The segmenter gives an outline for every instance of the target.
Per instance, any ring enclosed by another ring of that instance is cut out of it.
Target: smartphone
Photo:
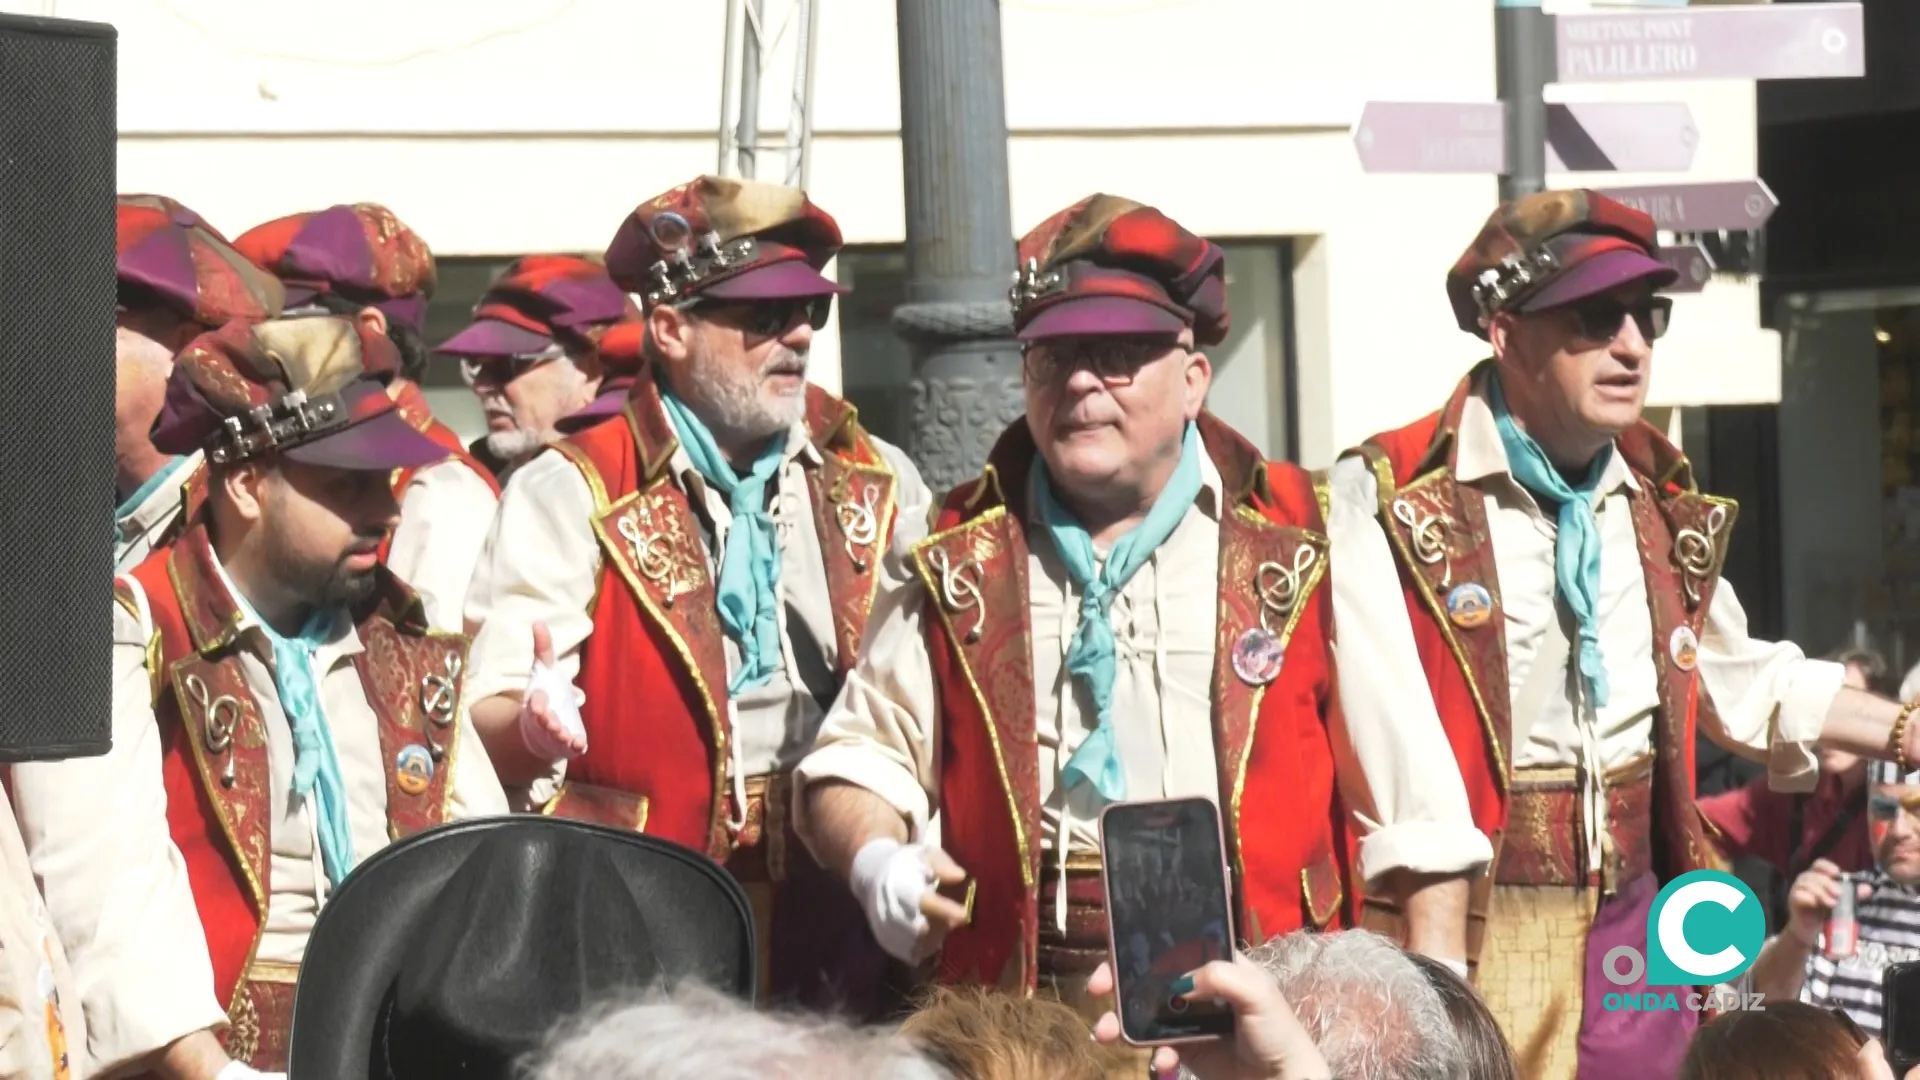
[[[1883,971],[1883,1026],[1882,1039],[1887,1058],[1897,1076],[1904,1076],[1906,1071],[1920,1064],[1920,961],[1890,964]]]
[[[1140,1047],[1214,1038],[1233,1033],[1234,1017],[1226,1004],[1205,999],[1190,1001],[1171,992],[1176,979],[1212,961],[1232,958],[1235,938],[1229,882],[1219,813],[1210,801],[1198,798],[1109,804],[1100,818],[1104,886],[1117,1011],[1125,1041]]]

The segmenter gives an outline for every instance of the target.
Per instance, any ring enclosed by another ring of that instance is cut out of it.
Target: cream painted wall
[[[362,198],[385,202],[447,256],[600,249],[633,203],[715,165],[723,6],[718,0],[337,0],[320,9],[252,0],[0,0],[0,9],[112,22],[120,29],[120,189],[171,193],[233,232],[291,210]],[[1453,326],[1441,279],[1495,202],[1493,177],[1364,175],[1348,132],[1366,99],[1487,100],[1493,93],[1491,0],[1001,0],[1015,231],[1093,190],[1111,190],[1157,205],[1198,232],[1237,237],[1296,235],[1296,323],[1302,459],[1326,464],[1341,447],[1434,407],[1483,346]],[[903,236],[893,0],[822,0],[811,189],[855,243],[897,242]],[[1665,405],[1778,399],[1780,343],[1759,327],[1756,287],[1718,281],[1702,296],[1680,298],[1674,333],[1661,345],[1652,398]],[[1750,82],[1555,87],[1555,98],[1681,100],[1691,104],[1702,136],[1691,175],[1604,178],[1619,183],[1748,178],[1755,166],[1754,88]],[[838,344],[824,339],[816,349],[820,381],[837,387]]]

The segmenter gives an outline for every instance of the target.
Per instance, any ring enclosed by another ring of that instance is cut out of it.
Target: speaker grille
[[[111,627],[115,261],[115,41],[112,28],[50,19],[0,18],[0,469],[0,733],[0,758],[12,760],[105,752],[111,733]]]

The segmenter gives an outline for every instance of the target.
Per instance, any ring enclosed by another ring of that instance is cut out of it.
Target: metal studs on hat
[[[1480,311],[1479,323],[1484,327],[1490,323],[1492,316],[1502,309],[1508,301],[1557,268],[1558,260],[1549,249],[1542,248],[1527,256],[1508,255],[1499,266],[1489,268],[1480,274],[1472,290],[1473,298]]]
[[[717,232],[709,232],[701,238],[691,255],[683,245],[650,267],[651,286],[645,294],[646,303],[650,305],[677,299],[717,272],[754,259],[758,253],[758,242],[750,236],[723,242]]]
[[[1676,667],[1685,672],[1692,672],[1697,664],[1698,640],[1693,630],[1684,625],[1675,629],[1670,638],[1669,647],[1670,656]]]
[[[1065,286],[1064,278],[1058,270],[1050,270],[1042,274],[1037,258],[1030,257],[1024,268],[1014,274],[1012,287],[1009,292],[1009,298],[1016,315],[1027,305],[1041,297],[1058,291]]]
[[[435,769],[433,757],[427,748],[418,744],[410,744],[400,749],[395,757],[395,785],[405,794],[411,796],[419,795],[426,791],[431,784]]]

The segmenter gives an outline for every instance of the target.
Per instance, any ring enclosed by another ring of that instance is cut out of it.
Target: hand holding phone
[[[1107,805],[1101,816],[1103,869],[1115,998],[1121,1036],[1133,1046],[1154,1046],[1220,1037],[1234,1031],[1233,1011],[1226,1003],[1192,994],[1196,986],[1190,974],[1212,962],[1232,960],[1235,936],[1220,819],[1215,806],[1203,798]]]

